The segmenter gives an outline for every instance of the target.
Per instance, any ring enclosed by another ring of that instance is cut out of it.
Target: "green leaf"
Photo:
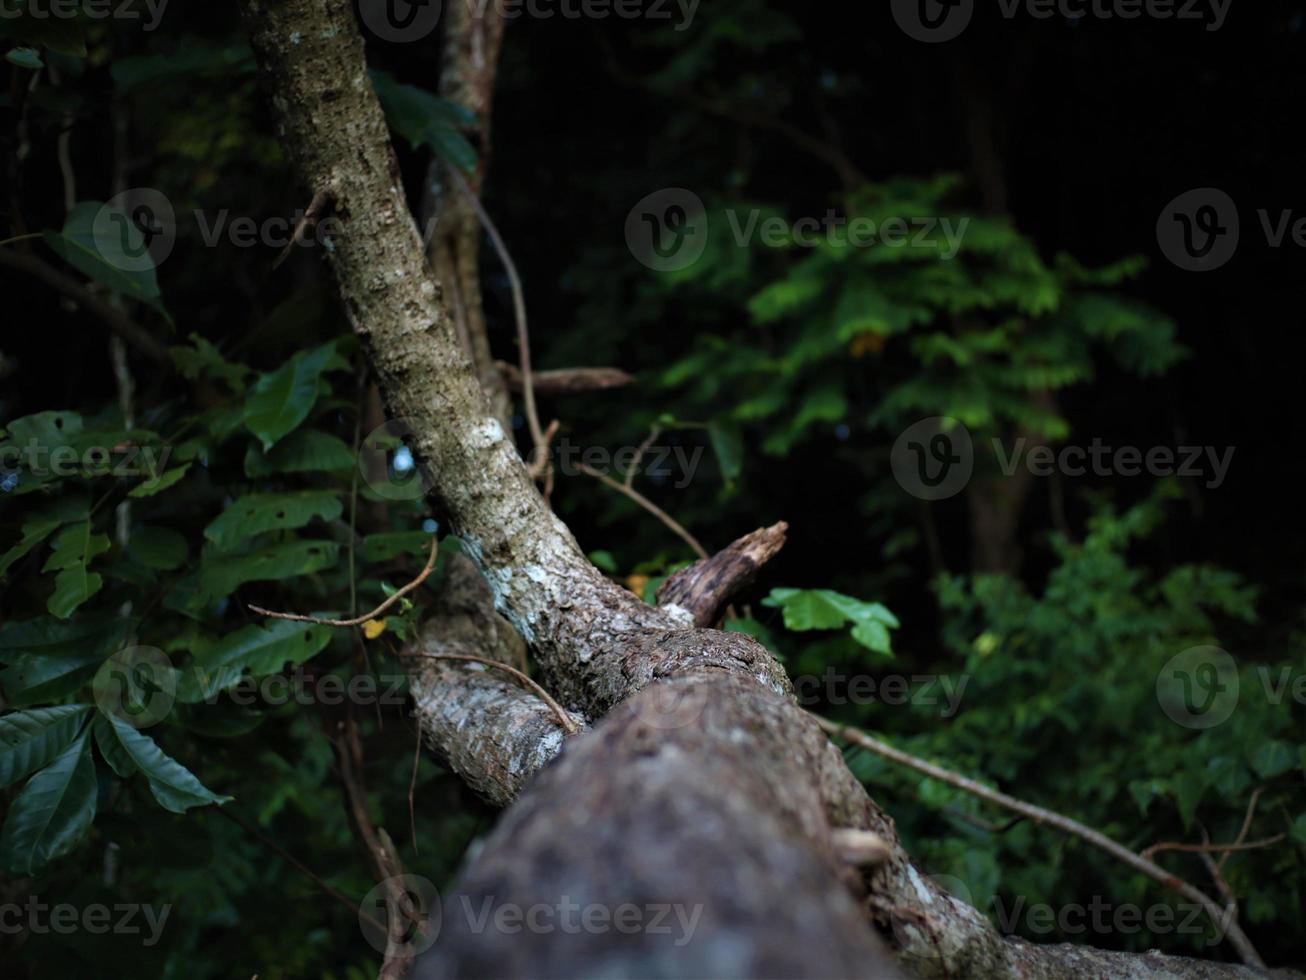
[[[179,707],[178,719],[188,730],[209,738],[234,738],[246,735],[259,727],[270,717],[267,713],[228,703],[212,705],[197,705],[187,704]]]
[[[713,420],[708,426],[708,434],[713,450],[717,457],[724,481],[728,484],[734,483],[742,471],[743,455],[743,441],[739,427],[732,423]]]
[[[202,377],[209,377],[223,382],[235,392],[242,393],[245,389],[245,378],[252,370],[243,364],[234,364],[227,361],[213,343],[193,332],[189,338],[193,346],[172,346],[169,351],[182,376],[189,380],[196,380]]]
[[[216,795],[202,785],[190,771],[165,754],[153,740],[126,722],[112,716],[101,715],[111,725],[111,735],[120,745],[126,756],[148,779],[151,792],[159,804],[171,812],[182,813],[193,807],[211,804],[221,804],[230,801],[233,797]]]
[[[103,584],[101,576],[88,570],[92,559],[110,548],[110,543],[107,535],[93,533],[90,522],[82,522],[63,529],[53,542],[53,551],[42,571],[59,571],[54,592],[47,603],[48,610],[58,618],[66,619],[83,603],[99,591]]]
[[[1251,754],[1250,762],[1254,770],[1264,779],[1274,778],[1292,769],[1295,763],[1292,747],[1279,739],[1261,743]]]
[[[320,472],[348,472],[357,464],[357,457],[345,442],[335,436],[316,430],[307,429],[294,432],[278,443],[271,451],[264,453],[257,444],[251,443],[246,453],[244,465],[246,475],[255,478],[281,473]]]
[[[788,588],[777,588],[762,602],[765,606],[782,609],[786,628],[797,631],[838,629],[849,623],[853,624],[852,638],[875,653],[892,656],[890,636],[887,630],[899,628],[899,621],[887,608],[878,603],[869,603],[829,590],[803,590]]]
[[[0,837],[0,864],[14,874],[29,875],[35,873],[51,861],[69,852],[90,828],[96,810],[97,788],[94,764],[89,752],[87,735],[85,731],[48,766],[32,777],[13,802]]]
[[[1198,805],[1206,789],[1206,782],[1199,777],[1189,772],[1182,772],[1177,774],[1172,781],[1173,790],[1183,823],[1186,829],[1191,826]]]
[[[92,724],[95,741],[103,757],[117,775],[127,779],[137,771],[137,766],[115,734],[109,716],[98,712]]]
[[[129,540],[128,553],[139,562],[149,568],[167,571],[180,567],[186,560],[188,552],[188,545],[184,536],[173,529],[161,527],[144,527],[133,532]]]
[[[188,462],[183,465],[164,472],[158,476],[142,483],[135,487],[128,493],[129,497],[138,499],[151,497],[173,486],[183,478],[192,466],[192,462]]]
[[[888,655],[892,654],[890,633],[884,623],[876,620],[868,620],[855,625],[851,632],[852,637],[858,642],[872,651]]]
[[[212,699],[220,692],[234,685],[241,679],[242,671],[240,667],[222,667],[210,669],[196,663],[180,671],[175,700],[183,704],[194,704]]]
[[[277,370],[261,376],[246,402],[244,420],[246,427],[259,438],[265,451],[269,449],[303,422],[316,402],[320,391],[319,381],[325,371],[348,368],[348,364],[338,352],[336,343],[332,342],[309,351],[297,353]]]
[[[48,245],[63,259],[95,282],[127,297],[144,303],[165,314],[155,269],[150,267],[137,272],[135,268],[146,247],[144,238],[133,222],[125,220],[120,222],[104,220],[100,215],[105,206],[102,202],[89,201],[79,203],[70,211],[61,232],[45,232],[43,236]]]
[[[114,614],[77,618],[67,622],[45,617],[32,620],[5,623],[0,629],[0,659],[9,665],[0,675],[0,681],[10,705],[20,707],[52,700],[70,693],[91,679],[102,662],[124,640],[129,624],[127,620]]]
[[[364,561],[373,564],[378,564],[392,559],[403,553],[426,558],[430,553],[432,535],[423,531],[408,532],[385,532],[369,535],[364,539],[362,553]]]
[[[43,68],[45,64],[36,50],[29,48],[15,48],[8,51],[5,56],[7,61],[19,67],[35,70]]]
[[[26,711],[14,712],[0,717],[0,789],[9,786],[33,772],[47,765],[60,755],[79,733],[91,708],[89,705],[65,705]]]
[[[85,422],[78,413],[67,411],[47,411],[16,419],[6,424],[8,443],[25,449],[34,445],[47,453],[55,449],[72,446],[74,437],[83,432]]]
[[[245,555],[209,559],[200,570],[199,580],[202,591],[211,597],[228,596],[246,582],[280,580],[309,574],[336,565],[338,558],[339,546],[336,542],[308,540],[290,542],[273,546]]]
[[[0,576],[4,575],[13,564],[29,553],[34,547],[42,542],[62,524],[61,519],[50,517],[35,517],[27,521],[22,528],[22,537],[16,545],[0,557]]]
[[[475,115],[458,104],[440,98],[418,87],[397,82],[389,73],[374,70],[371,74],[374,88],[392,129],[416,148],[427,146],[448,164],[466,171],[474,170],[477,160],[476,150],[463,134],[462,129],[474,129],[478,123]]]
[[[196,658],[196,665],[210,675],[225,668],[248,669],[256,676],[279,672],[286,663],[299,664],[324,649],[330,641],[333,628],[284,620],[275,620],[267,625],[251,624],[231,633]]]
[[[84,568],[90,560],[109,549],[110,543],[107,535],[93,533],[91,522],[81,522],[64,529],[55,539],[52,546],[52,553],[43,567],[42,571],[55,571]]]
[[[255,535],[269,531],[304,527],[316,517],[329,522],[341,516],[344,507],[335,491],[310,490],[278,493],[251,494],[233,501],[204,531],[204,536],[219,548],[226,549]]]

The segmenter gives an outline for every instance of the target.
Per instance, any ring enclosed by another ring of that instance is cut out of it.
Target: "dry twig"
[[[976,781],[897,749],[863,732],[813,715],[824,730],[888,760],[962,790],[988,802],[1022,815],[1037,824],[1050,826],[1086,842],[1140,873],[1164,885],[1203,907],[1214,924],[1217,934],[1227,937],[1247,965],[1264,968],[1264,962],[1231,913],[1204,892],[1099,832],[1061,814],[1025,802],[990,788]]]
[[[434,569],[438,552],[438,539],[433,537],[429,559],[426,565],[416,578],[401,588],[370,612],[348,619],[338,620],[298,614],[274,612],[251,604],[248,608],[253,612],[272,618],[342,628],[359,626],[380,616],[403,597],[421,585]]]

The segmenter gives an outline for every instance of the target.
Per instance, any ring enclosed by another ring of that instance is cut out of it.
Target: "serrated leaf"
[[[890,635],[888,630],[898,628],[900,624],[896,617],[880,603],[869,603],[829,590],[821,589],[807,590],[781,588],[773,590],[763,602],[765,606],[782,609],[786,628],[796,631],[837,629],[852,623],[852,638],[875,653],[892,656]]]
[[[46,604],[49,612],[59,618],[66,619],[83,603],[99,591],[103,584],[102,576],[89,570],[89,564],[96,557],[109,549],[110,543],[107,535],[95,534],[89,522],[82,522],[62,529],[52,543],[52,553],[41,571],[58,571],[54,591]]]
[[[55,760],[78,735],[91,708],[87,705],[66,705],[11,713],[0,717],[0,788],[7,787]]]
[[[0,836],[0,863],[12,873],[26,875],[35,873],[51,861],[69,852],[89,829],[96,811],[97,786],[93,761],[88,750],[88,737],[85,731],[49,765],[33,776],[14,800]]]
[[[66,528],[57,536],[52,544],[52,553],[43,567],[42,572],[83,568],[91,560],[109,549],[110,543],[107,535],[94,533],[90,522],[82,522]]]
[[[108,720],[112,734],[131,761],[148,779],[149,787],[157,802],[172,813],[183,813],[192,807],[229,802],[233,798],[212,793],[188,770],[163,752],[154,740],[129,724],[115,717],[100,715]]]
[[[329,370],[348,368],[348,364],[338,353],[336,343],[332,342],[309,351],[297,353],[278,369],[259,378],[246,402],[244,414],[244,424],[260,440],[265,451],[270,449],[282,438],[298,427],[308,416],[320,393],[319,382],[323,373]]]
[[[341,516],[344,507],[336,492],[322,490],[253,494],[234,500],[204,531],[204,536],[219,548],[228,548],[255,535],[269,531],[299,528],[306,525],[315,518],[330,522]]]
[[[169,348],[169,352],[183,377],[191,381],[206,376],[224,382],[235,392],[242,393],[245,389],[245,379],[252,371],[245,365],[228,362],[213,343],[193,332],[190,336],[192,347],[174,346]]]

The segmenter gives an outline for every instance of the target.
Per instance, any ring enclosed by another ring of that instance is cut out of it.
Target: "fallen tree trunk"
[[[790,702],[751,680],[705,670],[654,686],[616,707],[594,732],[574,739],[500,823],[455,893],[445,900],[438,941],[419,965],[418,977],[885,977],[900,975],[865,922],[851,891],[844,886],[807,748],[818,743]]]
[[[886,946],[903,968],[921,976],[1239,976],[1245,971],[1216,964],[1040,947],[1004,940],[981,913],[946,894],[910,864],[889,819],[867,795],[816,723],[797,706],[783,669],[763,647],[744,635],[695,628],[724,597],[679,596],[671,608],[652,608],[600,575],[538,494],[501,424],[491,413],[430,275],[366,69],[361,41],[348,0],[241,0],[264,82],[270,92],[286,148],[310,194],[328,200],[337,220],[329,258],[343,305],[369,357],[393,415],[407,420],[434,505],[466,546],[488,584],[495,607],[528,643],[552,692],[570,711],[598,721],[591,731],[566,739],[529,693],[468,664],[419,665],[419,717],[436,749],[493,800],[518,799],[462,878],[452,909],[531,908],[585,902],[613,917],[613,928],[575,934],[562,927],[509,932],[499,920],[446,915],[446,931],[419,967],[426,975],[891,976]],[[642,902],[701,910],[692,937],[679,948],[647,927],[628,934],[614,927],[619,906]],[[841,865],[835,834],[851,829],[871,832],[884,842],[883,861],[868,869]],[[746,579],[735,562],[732,573],[685,576],[705,588]],[[560,747],[562,757],[532,782],[528,777]]]

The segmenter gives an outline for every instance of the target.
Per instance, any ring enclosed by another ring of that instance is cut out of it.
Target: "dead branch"
[[[1037,824],[1050,826],[1086,842],[1128,866],[1202,906],[1208,914],[1217,931],[1226,935],[1246,964],[1263,969],[1264,963],[1248,937],[1217,902],[1200,890],[1099,832],[1059,813],[1021,801],[968,778],[897,749],[863,732],[817,717],[821,727],[830,733],[893,762],[969,793],[988,802],[1024,816]]]
[[[429,576],[435,567],[438,551],[438,540],[433,536],[430,554],[427,564],[417,577],[398,590],[373,610],[363,615],[343,620],[322,618],[308,615],[274,612],[252,605],[248,607],[252,612],[272,618],[342,628],[357,627],[380,616],[406,595],[421,585]]]
[[[752,581],[761,567],[783,547],[788,525],[783,521],[769,527],[759,529],[739,539],[715,555],[678,571],[669,577],[656,592],[660,606],[675,605],[692,613],[696,626],[710,626],[717,621],[728,602]]]
[[[635,377],[620,369],[611,367],[582,367],[532,372],[533,391],[538,395],[549,397],[609,390],[629,386],[637,383]],[[496,361],[495,365],[511,391],[520,393],[523,389],[523,376],[519,367],[503,361]]]
[[[613,479],[605,474],[582,463],[577,465],[578,470],[595,479],[631,500],[654,516],[679,537],[704,561],[710,556],[698,540],[672,517],[643,495],[629,486]]]

